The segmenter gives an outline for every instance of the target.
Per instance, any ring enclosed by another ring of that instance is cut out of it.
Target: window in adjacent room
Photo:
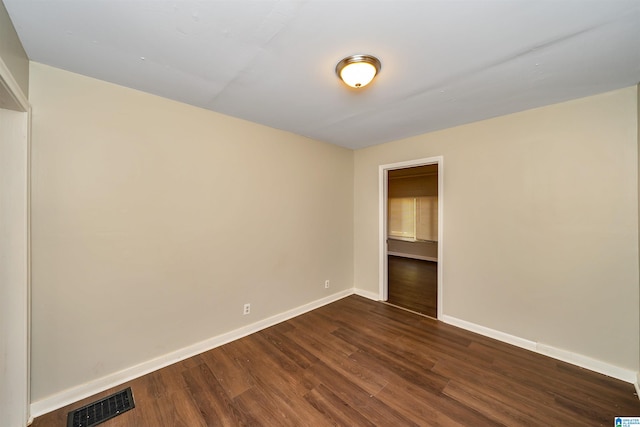
[[[410,241],[437,241],[438,235],[438,203],[437,196],[424,196],[420,197],[410,197],[390,198],[388,207],[389,229],[389,237],[393,237]]]

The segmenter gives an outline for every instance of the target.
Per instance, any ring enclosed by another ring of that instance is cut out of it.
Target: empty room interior
[[[69,1],[1,0],[0,11],[0,427],[59,426],[366,425],[473,426],[623,425],[640,419],[640,241],[639,236],[640,4],[637,0],[589,1],[275,1]],[[105,414],[93,415],[97,407],[114,404]]]

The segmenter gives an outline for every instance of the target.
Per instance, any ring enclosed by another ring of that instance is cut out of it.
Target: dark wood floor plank
[[[363,415],[322,385],[306,394],[305,397],[309,403],[314,407],[324,420],[328,421],[331,425],[344,426],[368,426],[372,427],[377,426]]]
[[[330,334],[339,327],[330,320],[323,319],[313,313],[307,313],[311,316],[301,316],[287,321],[296,327],[293,330],[286,333],[290,336],[297,336],[301,338],[303,344],[308,350],[310,345],[314,354],[323,354],[325,351],[330,350],[335,353],[344,357],[348,356],[358,349],[356,347]]]
[[[530,406],[534,408],[545,407],[550,407],[554,402],[553,396],[545,391],[537,388],[524,385],[514,381],[510,378],[499,374],[487,369],[459,361],[450,359],[451,360],[443,360],[437,363],[433,370],[443,376],[465,385],[467,388],[480,390],[494,399],[508,404],[515,401],[520,403],[526,407]]]
[[[183,375],[193,398],[197,404],[203,419],[207,425],[238,425],[257,424],[251,415],[239,410],[233,401],[216,379],[210,369],[206,364],[202,364],[184,372]]]
[[[367,354],[376,359],[379,364],[384,366],[398,375],[405,381],[413,383],[421,387],[440,392],[448,380],[434,373],[429,369],[434,365],[429,361],[425,361],[425,364],[417,364],[403,357],[396,353],[390,353],[380,349],[375,345],[370,344],[368,340],[359,341],[360,352]],[[344,339],[352,340],[361,340],[354,334],[350,334],[343,330],[338,330],[333,333]]]
[[[354,351],[347,355],[336,351],[330,347],[322,348],[321,343],[310,337],[302,337],[299,335],[293,335],[292,339],[299,342],[303,346],[311,344],[311,348],[320,350],[319,362],[323,365],[331,366],[333,370],[339,374],[349,378],[352,382],[368,392],[368,393],[375,394],[387,384],[387,380],[376,371],[365,367],[358,363],[352,356]]]
[[[602,393],[608,395],[616,396],[616,399],[620,399],[625,398],[634,400],[636,397],[628,395],[628,384],[605,375],[599,374],[595,374],[591,371],[581,367],[567,363],[560,362],[552,359],[559,373],[573,379],[575,381],[582,381],[586,387],[601,387]]]
[[[317,365],[312,368],[315,376],[321,379],[321,385],[315,389],[329,390],[331,394],[336,396],[350,408],[357,411],[362,416],[364,416],[375,425],[410,425],[414,424],[410,420],[403,416],[391,405],[378,399],[375,395],[360,387],[352,381],[350,377],[337,374],[332,368],[326,365]],[[360,425],[358,424],[348,423],[347,425]]]
[[[571,424],[571,420],[579,420],[574,414],[557,406],[552,396],[544,392],[516,384],[495,374],[472,376],[466,376],[461,372],[470,373],[470,369],[459,369],[454,366],[449,366],[450,371],[442,370],[442,363],[435,368],[445,376],[449,372],[457,372],[456,379],[451,381],[444,390],[445,394],[462,403],[475,409],[493,419],[512,420],[505,425],[553,425],[561,422]],[[544,407],[544,411],[539,410]]]
[[[130,411],[135,417],[130,421],[125,417],[126,413],[121,416],[117,417],[112,421],[115,427],[120,425],[125,426],[160,426],[169,425],[179,427],[207,427],[201,415],[199,408],[192,395],[187,389],[179,389],[172,393],[161,396],[151,401],[142,401],[136,397],[136,410]]]
[[[584,387],[584,384],[580,384],[580,376],[568,377],[560,374],[557,368],[553,370],[535,369],[535,365],[526,359],[522,359],[518,365],[507,363],[500,359],[497,359],[494,364],[494,371],[498,372],[508,377],[512,380],[536,389],[546,392],[552,396],[569,397],[579,402],[584,402],[585,407],[601,406],[602,408],[609,407],[615,402],[609,398],[609,394],[603,396],[599,388],[589,387]]]
[[[251,414],[256,423],[251,425],[274,426],[299,426],[304,424],[304,419],[300,417],[302,411],[299,411],[300,405],[292,401],[283,402],[277,394],[269,393],[259,387],[255,387],[247,390],[236,398],[235,401],[244,412]]]
[[[418,313],[433,317],[437,317],[437,262],[421,260],[389,255],[388,260],[388,302]]]
[[[633,385],[469,332],[386,304],[351,296],[318,309],[131,381],[37,418],[32,427],[65,427],[67,412],[131,386],[136,404],[135,408],[104,423],[104,427],[136,427],[273,426],[343,426],[556,426],[561,425],[612,426],[614,416],[640,416],[640,404]]]
[[[214,375],[230,397],[234,398],[255,386],[254,380],[231,353],[232,346],[223,346],[207,352],[201,355],[202,362],[207,364]]]
[[[519,426],[536,424],[541,425],[547,425],[541,420],[535,420],[531,414],[524,413],[518,409],[508,405],[503,402],[494,399],[490,396],[486,394],[477,392],[477,390],[454,381],[450,381],[444,390],[444,394],[459,402],[467,407],[472,408],[499,424],[507,426],[515,425]]]
[[[272,328],[265,329],[259,333],[266,338],[265,339],[279,351],[298,365],[301,369],[306,369],[319,361],[318,357],[311,352],[305,349],[305,347],[300,345],[286,335],[280,333]]]
[[[252,376],[256,386],[270,393],[279,393],[283,391],[291,395],[300,396],[306,394],[309,389],[318,384],[305,375],[307,370],[299,368],[296,364],[284,355],[269,351],[274,348],[258,333],[250,336],[250,340],[239,340],[233,343],[239,364]]]
[[[436,408],[437,400],[434,396],[423,396],[420,389],[411,389],[411,386],[407,387],[403,384],[397,384],[392,382],[378,394],[378,398],[383,401],[393,401],[395,409],[418,425],[423,426],[444,427],[465,426],[464,419],[456,419],[457,414],[452,414],[446,413],[440,408]]]

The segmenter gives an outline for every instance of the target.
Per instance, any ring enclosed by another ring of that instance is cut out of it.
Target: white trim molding
[[[6,127],[1,138],[6,138],[6,147],[12,147],[7,154],[3,151],[0,156],[10,155],[6,158],[17,168],[8,168],[10,179],[5,184],[16,204],[20,199],[24,203],[21,208],[15,205],[7,224],[13,231],[11,241],[20,241],[24,246],[24,252],[16,256],[15,260],[21,260],[20,265],[16,262],[14,266],[16,271],[21,270],[20,274],[11,275],[12,281],[10,303],[15,309],[9,319],[14,322],[15,334],[9,343],[8,366],[3,362],[3,368],[9,368],[10,376],[6,378],[15,396],[9,418],[16,421],[20,418],[21,425],[30,425],[33,420],[30,409],[31,365],[31,216],[31,110],[29,102],[4,60],[0,57],[0,109],[10,111],[12,117],[19,117],[2,124]],[[21,216],[23,211],[26,217],[15,220],[16,210],[20,210],[17,215]],[[14,112],[22,113],[17,116]]]
[[[10,95],[18,110],[22,112],[28,112],[30,105],[28,100],[24,93],[15,79],[4,61],[0,57],[0,83],[5,89],[7,94]]]
[[[234,330],[205,340],[123,370],[63,391],[35,402],[31,403],[31,417],[37,417],[126,382],[178,362],[228,343],[318,308],[336,301],[353,294],[355,289],[351,288],[295,308]]]
[[[444,314],[440,320],[448,324],[491,338],[531,351],[536,351],[536,342],[524,339],[499,331],[495,330]]]
[[[629,383],[634,384],[636,380],[636,372],[631,370],[626,369],[595,359],[576,353],[541,343],[537,343],[536,352],[553,358],[615,378]]]
[[[448,324],[522,348],[565,362],[627,382],[635,385],[638,392],[638,381],[640,381],[640,375],[634,371],[619,367],[587,356],[561,349],[541,343],[525,339],[463,320],[445,314],[440,320]]]

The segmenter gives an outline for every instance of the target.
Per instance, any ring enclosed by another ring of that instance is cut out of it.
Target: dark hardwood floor
[[[147,375],[118,387],[36,419],[33,426],[65,426],[67,412],[128,386],[132,389],[137,407],[104,423],[103,427],[142,426],[331,426],[612,426],[614,416],[640,416],[640,404],[632,385],[484,337],[387,305],[356,296],[350,296],[324,307]]]
[[[437,316],[437,263],[433,262],[389,255],[388,258],[388,298],[387,302],[413,311],[419,313],[436,318]]]

